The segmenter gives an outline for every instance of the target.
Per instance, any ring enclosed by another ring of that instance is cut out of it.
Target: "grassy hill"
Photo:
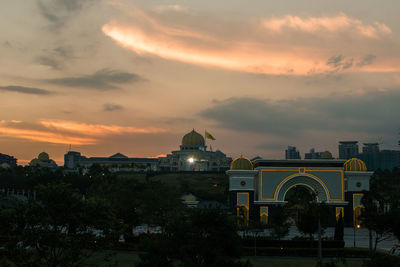
[[[177,190],[182,193],[191,193],[203,200],[215,200],[227,204],[228,202],[228,194],[229,178],[226,174],[220,173],[203,173],[192,172],[188,173],[156,173],[147,179],[154,181],[158,181],[176,189]],[[146,182],[146,173],[120,173],[119,176],[126,178],[135,179],[140,182]]]

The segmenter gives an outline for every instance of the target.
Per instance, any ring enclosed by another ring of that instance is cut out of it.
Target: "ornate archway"
[[[306,174],[298,174],[300,175],[293,176],[289,178],[279,185],[277,189],[276,200],[279,201],[284,201],[286,193],[293,187],[299,185],[307,187],[315,193],[318,202],[329,202],[329,194],[325,186],[322,182],[315,178]]]

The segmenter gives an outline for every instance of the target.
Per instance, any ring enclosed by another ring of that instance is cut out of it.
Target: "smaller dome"
[[[46,152],[42,152],[38,155],[38,159],[41,161],[47,161],[49,160],[49,156]]]
[[[188,194],[186,194],[182,196],[182,200],[187,201],[197,201],[197,197],[190,193]]]
[[[365,164],[362,160],[355,158],[354,158],[347,160],[344,164],[344,170],[347,171],[356,171],[358,172],[367,171],[367,169]]]
[[[241,156],[242,157],[236,158],[238,159],[233,160],[230,166],[230,169],[233,170],[253,170],[253,165],[250,160]]]
[[[202,135],[198,133],[193,129],[190,133],[186,134],[182,139],[182,146],[203,146],[205,145],[205,141],[203,136]]]
[[[321,159],[333,159],[331,152],[327,151],[324,151],[321,155]]]
[[[0,168],[7,169],[11,168],[10,167],[10,165],[6,163],[4,163],[0,165]]]

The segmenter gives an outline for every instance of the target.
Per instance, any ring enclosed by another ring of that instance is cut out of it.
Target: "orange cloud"
[[[156,15],[150,16],[147,12],[134,8],[128,11],[137,21],[129,25],[118,23],[116,20],[102,26],[103,33],[111,38],[119,45],[140,54],[154,55],[165,59],[199,65],[246,72],[278,75],[282,74],[289,75],[305,75],[323,73],[337,70],[326,64],[327,59],[331,57],[336,45],[341,47],[345,41],[340,34],[336,36],[336,43],[330,40],[331,48],[322,47],[309,42],[309,37],[305,38],[297,36],[281,37],[275,33],[284,33],[286,28],[302,33],[317,33],[321,38],[327,33],[348,32],[352,36],[354,31],[363,39],[375,39],[391,33],[390,29],[385,24],[377,22],[371,25],[365,24],[360,20],[349,17],[343,13],[333,17],[314,17],[304,18],[289,15],[281,18],[274,18],[262,20],[261,25],[261,31],[259,26],[249,25],[249,36],[238,35],[236,39],[232,40],[219,35],[188,28],[188,26],[171,26],[158,20]],[[374,61],[374,66],[362,66],[356,63],[361,61],[365,54],[351,55],[355,64],[339,71],[391,71],[399,69],[391,61],[379,64]],[[289,41],[294,38],[295,42]]]
[[[93,145],[97,143],[97,140],[89,137],[75,137],[60,133],[56,133],[44,131],[39,131],[35,130],[14,128],[5,126],[0,123],[0,134],[4,136],[21,139],[50,143],[59,144],[87,145]]]
[[[13,122],[15,125],[15,121],[11,121],[11,125],[2,119],[0,122],[0,135],[15,138],[49,143],[60,144],[85,145],[93,145],[98,143],[101,141],[100,137],[116,134],[133,133],[140,133],[144,134],[165,132],[165,129],[153,128],[141,128],[110,125],[88,124],[71,121],[51,120],[42,120],[38,123],[49,130],[44,130],[22,129],[18,127],[13,127]],[[19,124],[23,122],[18,122]]]
[[[304,18],[297,16],[287,15],[280,18],[272,18],[262,20],[262,26],[270,31],[278,33],[282,33],[285,29],[289,29],[299,31],[311,33],[322,32],[342,32],[347,31],[361,35],[370,38],[378,38],[383,35],[391,34],[391,29],[384,24],[376,21],[373,25],[366,25],[360,20],[349,17],[343,13],[342,13],[337,16],[325,17],[308,17]]]
[[[140,128],[125,126],[110,125],[90,124],[83,123],[71,121],[55,120],[46,120],[42,119],[39,123],[47,128],[56,130],[61,131],[74,133],[87,135],[92,136],[102,136],[114,134],[135,133],[142,133],[146,134],[151,133],[159,133],[166,132],[166,130],[159,128]]]
[[[275,51],[265,51],[260,44],[240,42],[230,44],[230,49],[199,48],[180,41],[165,33],[152,34],[148,34],[136,27],[125,27],[114,24],[106,24],[102,29],[105,34],[113,39],[119,44],[140,54],[144,53],[151,54],[167,59],[179,61],[194,64],[216,67],[233,70],[257,73],[284,74],[290,73],[295,74],[306,74],[310,68],[315,68],[315,60],[297,57]],[[221,43],[225,42],[221,39]]]

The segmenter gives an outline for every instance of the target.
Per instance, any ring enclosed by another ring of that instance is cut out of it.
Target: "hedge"
[[[274,240],[261,238],[257,238],[256,243],[256,247],[261,247],[284,248],[318,248],[318,241],[316,240]],[[322,240],[322,248],[344,248],[344,241],[340,240]],[[247,238],[242,240],[242,245],[245,247],[254,247],[255,241],[254,239]]]
[[[318,253],[318,248],[291,248],[269,247],[257,247],[256,252],[257,256],[267,256],[290,257],[317,257]],[[330,258],[368,258],[371,256],[368,249],[358,248],[322,248],[322,256]],[[242,247],[243,255],[248,256],[254,256],[255,252],[254,247]],[[400,257],[393,255],[381,252],[376,252],[375,256],[389,257],[392,258],[400,264]]]

